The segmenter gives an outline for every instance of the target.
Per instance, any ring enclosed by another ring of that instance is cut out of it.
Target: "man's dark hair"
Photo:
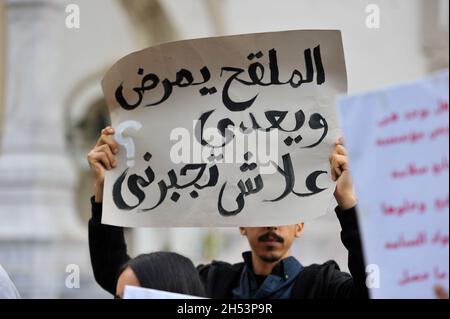
[[[122,266],[118,276],[128,267],[132,269],[142,288],[148,288],[196,296],[202,297],[206,296],[205,290],[200,278],[197,270],[191,260],[179,254],[171,252],[155,252],[147,254],[142,254],[130,260]]]

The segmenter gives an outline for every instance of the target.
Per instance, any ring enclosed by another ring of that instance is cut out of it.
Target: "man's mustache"
[[[276,232],[270,231],[262,235],[258,238],[258,241],[263,242],[271,241],[275,241],[280,243],[284,243],[284,239],[280,236],[275,233]]]

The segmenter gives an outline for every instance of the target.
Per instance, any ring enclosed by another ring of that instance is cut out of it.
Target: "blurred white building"
[[[160,42],[199,37],[295,29],[342,29],[348,76],[349,94],[415,79],[435,70],[448,67],[448,0],[308,0],[95,0],[0,0],[0,262],[9,272],[22,296],[34,298],[85,297],[108,297],[92,279],[87,240],[87,223],[90,213],[89,197],[92,193],[92,181],[85,158],[87,152],[94,144],[100,130],[109,121],[99,84],[104,72],[121,57],[131,52]],[[233,262],[241,261],[241,252],[249,248],[237,229],[137,229],[127,231],[130,253],[134,254],[162,249],[174,250],[192,258],[197,263],[217,259]],[[293,253],[305,264],[334,259],[346,270],[347,256],[339,237],[339,226],[333,212],[307,224],[303,237],[294,244]],[[80,10],[80,28],[66,28],[67,4],[76,4]],[[80,288],[67,288],[66,279],[77,266],[81,272]],[[379,9],[379,26],[367,25],[366,20],[373,11],[372,3]]]

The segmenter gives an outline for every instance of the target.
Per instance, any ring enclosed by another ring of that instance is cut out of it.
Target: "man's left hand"
[[[356,198],[353,189],[353,185],[352,180],[350,174],[348,163],[348,155],[347,151],[344,146],[344,142],[342,138],[340,138],[335,142],[335,147],[329,158],[331,167],[332,180],[336,182],[336,187],[334,195],[340,208],[344,210],[349,209],[356,206]]]

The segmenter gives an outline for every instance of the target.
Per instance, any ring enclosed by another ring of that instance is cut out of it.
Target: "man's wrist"
[[[101,184],[97,184],[97,182],[94,186],[95,190],[94,199],[96,203],[102,203],[103,197],[103,183]]]
[[[357,202],[356,197],[353,192],[348,194],[335,194],[335,197],[338,204],[341,210],[347,210],[352,208],[356,206]]]

